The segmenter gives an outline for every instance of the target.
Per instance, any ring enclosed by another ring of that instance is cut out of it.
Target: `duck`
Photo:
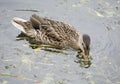
[[[54,47],[62,49],[67,49],[71,48],[75,50],[80,54],[76,56],[79,57],[79,55],[82,55],[82,57],[85,61],[86,60],[89,58],[90,52],[90,46],[91,40],[89,35],[87,34],[82,34],[79,32],[72,26],[63,22],[53,20],[33,14],[30,18],[29,20],[25,20],[21,18],[16,17],[12,18],[12,20],[11,21],[14,26],[19,29],[23,33],[30,38],[34,39],[37,43],[48,45],[54,46]]]

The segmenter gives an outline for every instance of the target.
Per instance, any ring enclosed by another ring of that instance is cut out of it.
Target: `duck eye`
[[[82,43],[82,46],[84,46],[84,43]]]

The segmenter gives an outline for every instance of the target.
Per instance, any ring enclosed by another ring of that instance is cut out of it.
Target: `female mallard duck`
[[[33,39],[37,42],[42,43],[48,45],[54,46],[58,48],[72,48],[76,50],[82,55],[85,60],[88,58],[90,50],[90,37],[88,35],[84,34],[83,35],[76,31],[74,27],[69,25],[62,22],[52,20],[45,18],[40,17],[34,14],[34,15],[31,16],[29,21],[27,21],[23,19],[17,18],[13,18],[12,20],[12,24],[19,29],[25,34],[29,37]]]

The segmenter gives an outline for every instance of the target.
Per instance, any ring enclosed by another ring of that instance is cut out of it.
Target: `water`
[[[30,0],[26,1],[22,0],[16,1],[18,0],[0,0],[0,84],[56,84],[81,84],[79,83],[88,84],[120,84],[120,63],[119,59],[120,53],[120,45],[119,47],[120,41],[119,37],[120,35],[120,1],[118,0],[98,0],[100,1],[92,0],[75,0],[77,1],[71,0],[50,0],[52,1],[46,0]],[[13,26],[10,21],[13,17],[20,17],[25,19],[29,19],[30,16],[34,13],[48,18],[64,22],[73,25],[76,29],[82,33],[86,33],[90,35],[92,40],[91,50],[91,54],[93,58],[92,63],[92,65],[88,68],[84,68],[80,66],[80,64],[75,63],[74,60],[76,60],[76,52],[72,50],[65,50],[61,51],[64,53],[59,53],[46,51],[44,50],[36,51],[30,47],[28,41],[24,40],[17,41],[16,38],[20,32],[20,31],[13,27]]]

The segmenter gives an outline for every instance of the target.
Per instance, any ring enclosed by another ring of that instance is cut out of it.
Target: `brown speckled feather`
[[[69,45],[74,43],[75,40],[77,43],[79,36],[75,29],[73,29],[75,28],[71,26],[62,22],[50,20],[50,19],[43,18],[36,15],[32,15],[30,19],[30,23],[31,22],[33,26],[39,34],[40,33],[41,33],[39,37],[43,37],[38,39],[44,42],[43,43],[49,44],[52,45],[56,45],[54,46],[58,45],[60,47],[66,47],[64,46],[68,47]]]
[[[25,19],[17,18],[13,18],[12,23],[15,26],[23,32],[28,36],[34,39],[39,43],[41,43],[54,46],[60,48],[73,48],[77,50],[79,49],[83,49],[82,45],[83,41],[82,39],[82,35],[81,35],[76,31],[74,27],[69,25],[62,22],[52,20],[38,16],[34,14],[34,15],[31,16],[29,21],[23,20]]]

